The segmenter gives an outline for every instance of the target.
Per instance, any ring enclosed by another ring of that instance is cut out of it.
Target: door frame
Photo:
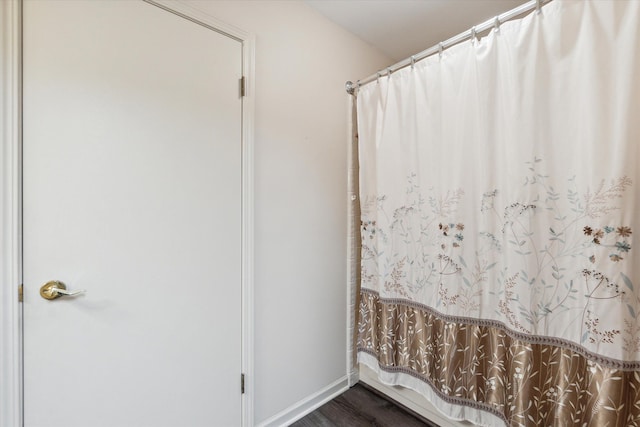
[[[0,253],[0,379],[0,426],[23,427],[23,351],[22,340],[23,332],[21,295],[20,286],[22,282],[22,32],[22,0],[2,0],[0,5],[0,225],[1,246]],[[242,426],[254,425],[254,204],[254,128],[255,36],[220,20],[179,0],[141,0],[239,41],[242,46],[242,70],[244,78],[244,96],[242,100],[242,221],[241,263],[242,371],[244,375],[245,392],[242,397]]]

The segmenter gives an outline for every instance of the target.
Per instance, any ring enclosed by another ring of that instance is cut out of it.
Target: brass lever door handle
[[[45,299],[49,300],[53,300],[63,296],[73,296],[81,294],[87,292],[84,290],[68,291],[65,284],[59,281],[54,280],[46,283],[40,288],[40,295]]]

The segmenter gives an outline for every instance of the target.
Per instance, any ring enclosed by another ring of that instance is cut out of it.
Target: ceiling
[[[395,61],[399,61],[433,46],[478,24],[527,2],[527,0],[303,0],[310,6],[314,8],[329,19],[375,47]]]

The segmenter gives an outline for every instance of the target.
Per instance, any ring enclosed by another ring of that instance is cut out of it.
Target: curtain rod
[[[553,0],[532,0],[526,3],[475,26],[468,30],[450,38],[440,43],[392,65],[389,67],[354,83],[350,81],[346,81],[345,88],[348,93],[353,95],[357,89],[361,86],[377,80],[381,77],[392,73],[408,66],[412,66],[418,61],[426,58],[437,53],[441,54],[443,50],[469,39],[476,38],[476,34],[488,30],[493,27],[498,29],[501,24],[535,9],[537,13],[541,13],[541,8],[543,4]]]

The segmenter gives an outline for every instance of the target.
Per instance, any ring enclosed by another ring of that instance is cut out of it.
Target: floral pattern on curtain
[[[496,416],[488,419],[507,425],[640,425],[640,257],[632,242],[638,231],[640,130],[640,2],[554,1],[521,20],[506,23],[483,39],[466,42],[360,88],[358,95],[362,261],[358,338],[360,360],[386,373],[388,382],[415,387],[416,378],[428,385],[438,400],[466,408],[453,414],[447,405],[438,406],[447,414],[482,424],[496,424],[473,414],[480,410]]]

